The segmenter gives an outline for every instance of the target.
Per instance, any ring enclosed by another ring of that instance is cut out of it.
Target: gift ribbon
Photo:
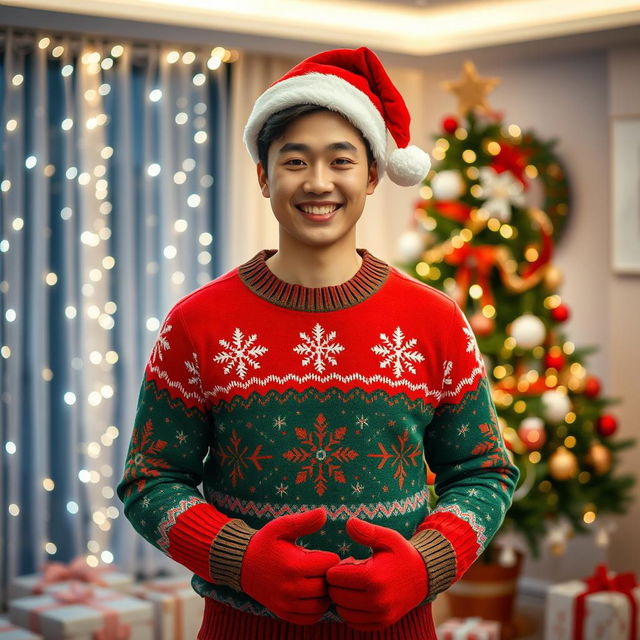
[[[81,604],[95,609],[102,612],[104,622],[103,627],[93,633],[92,640],[131,640],[131,625],[118,622],[118,612],[102,604],[95,599],[94,592],[92,588],[80,583],[74,582],[67,591],[59,591],[49,594],[54,602],[31,609],[29,620],[29,629],[37,633],[41,632],[40,614],[44,611],[51,610],[75,604]],[[106,597],[101,596],[101,601],[121,599],[123,595],[115,593]]]
[[[178,589],[185,589],[184,583],[172,584],[160,584],[156,582],[148,582],[144,585],[146,590],[162,593],[173,596],[174,610],[175,614],[173,618],[173,640],[183,640],[183,635],[182,631],[184,627],[183,621],[184,615],[184,610],[182,606],[182,601],[179,596],[175,593]],[[144,592],[140,592],[143,599],[145,596]]]
[[[471,271],[475,272],[475,282],[482,288],[481,303],[483,307],[488,304],[493,305],[494,301],[493,294],[490,283],[490,277],[492,269],[496,263],[497,247],[493,245],[485,245],[475,246],[465,242],[462,246],[445,255],[443,260],[453,266],[457,266],[456,281],[459,293],[457,302],[464,310],[471,277]]]
[[[78,556],[68,564],[56,562],[45,563],[42,568],[42,577],[33,587],[32,593],[36,594],[40,594],[44,592],[44,587],[50,584],[72,580],[93,584],[104,587],[109,586],[100,576],[104,571],[111,570],[111,567],[90,567],[86,562],[85,556]]]
[[[613,577],[608,576],[606,565],[601,564],[596,567],[593,575],[584,579],[587,585],[587,589],[577,596],[574,603],[574,613],[573,640],[582,640],[584,632],[584,625],[586,614],[586,600],[587,596],[594,593],[606,591],[622,593],[629,600],[631,613],[629,640],[637,640],[637,603],[632,592],[637,585],[635,575],[631,572],[618,574]]]

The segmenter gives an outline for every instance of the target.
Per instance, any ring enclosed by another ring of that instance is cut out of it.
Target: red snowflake
[[[135,486],[138,492],[143,491],[148,477],[157,477],[160,473],[159,469],[168,469],[170,464],[157,455],[166,447],[167,442],[162,440],[151,441],[153,426],[151,420],[147,420],[143,428],[134,430],[125,471],[125,479],[137,481]],[[130,496],[132,489],[132,485],[129,485],[125,495]]]
[[[304,463],[302,469],[296,475],[296,484],[303,483],[312,478],[317,494],[321,496],[325,493],[327,485],[327,476],[339,483],[346,483],[344,472],[341,468],[342,464],[350,462],[358,456],[357,451],[345,446],[334,446],[340,444],[346,435],[346,427],[339,427],[331,433],[327,432],[326,420],[323,414],[318,414],[314,425],[315,433],[301,427],[295,427],[296,435],[302,444],[308,445],[309,451],[299,447],[293,447],[282,455],[290,462]]]
[[[392,458],[391,466],[397,465],[395,472],[393,477],[398,479],[399,487],[403,488],[404,481],[407,475],[405,465],[408,466],[410,462],[414,467],[417,466],[415,458],[422,453],[418,444],[407,446],[408,434],[408,429],[405,429],[403,433],[397,435],[400,446],[392,445],[392,452],[387,452],[383,443],[377,442],[381,452],[380,454],[368,454],[368,457],[377,457],[381,458],[379,463],[377,469],[382,469],[388,460]]]
[[[489,467],[496,468],[500,476],[508,479],[508,473],[506,469],[510,464],[507,458],[506,450],[502,443],[502,439],[497,422],[497,417],[493,409],[490,406],[491,422],[482,424],[479,427],[484,437],[484,441],[476,445],[472,451],[472,455],[480,455],[486,457],[482,464],[483,468]],[[506,491],[506,483],[500,482],[502,490]]]
[[[218,454],[222,466],[228,465],[232,468],[230,474],[233,487],[235,487],[239,478],[244,480],[243,469],[249,466],[245,458],[248,447],[241,448],[241,439],[237,434],[235,429],[232,428],[231,445],[226,445],[226,453],[221,445],[218,445]],[[259,461],[263,459],[272,459],[271,455],[259,455],[263,445],[258,445],[255,449],[253,454],[247,458],[261,472],[262,467]]]

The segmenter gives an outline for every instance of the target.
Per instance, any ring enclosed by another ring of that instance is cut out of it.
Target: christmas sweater
[[[344,524],[352,516],[396,530],[417,547],[424,559],[430,593],[418,609],[429,610],[433,598],[460,578],[485,547],[502,522],[519,475],[503,443],[483,361],[470,326],[457,304],[447,295],[391,266],[365,249],[356,249],[363,261],[354,277],[339,285],[312,288],[283,281],[266,264],[276,249],[263,249],[251,259],[182,298],[167,314],[146,365],[124,472],[116,490],[128,519],[144,538],[193,572],[192,587],[231,616],[243,613],[271,625],[276,615],[241,590],[240,577],[243,554],[254,532],[274,518],[323,506],[328,519],[320,531],[297,539],[296,544],[365,559],[372,551],[349,538]],[[315,626],[346,625],[332,605]],[[431,508],[425,461],[435,475],[436,504]]]

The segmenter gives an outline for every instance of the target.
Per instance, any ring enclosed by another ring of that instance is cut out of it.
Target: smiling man
[[[246,639],[365,639],[436,640],[430,602],[462,576],[499,529],[519,476],[505,449],[482,358],[465,317],[452,298],[401,272],[356,243],[356,225],[384,173],[401,186],[417,185],[430,169],[428,155],[409,143],[409,116],[404,102],[377,57],[367,48],[326,51],[303,61],[259,96],[245,128],[244,141],[257,166],[257,181],[279,224],[279,248],[262,249],[254,257],[180,300],[167,315],[146,368],[124,474],[117,488],[128,518],[143,537],[194,573],[192,587],[206,599],[199,640]],[[436,475],[437,504],[430,510],[425,460]],[[387,155],[389,134],[397,147]]]

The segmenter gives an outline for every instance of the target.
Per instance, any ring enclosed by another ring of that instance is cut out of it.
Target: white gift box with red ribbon
[[[545,640],[640,640],[640,617],[638,613],[640,602],[640,589],[632,574],[610,574],[604,565],[599,565],[596,569],[594,575],[582,580],[575,580],[553,585],[548,589],[545,610]]]
[[[40,634],[47,640],[153,640],[152,604],[112,590],[88,586],[81,583],[72,583],[70,588],[61,584],[44,594],[11,600],[9,604],[9,615],[12,623]]]
[[[479,617],[464,618],[466,619],[453,618],[446,621],[439,626],[437,630],[437,634],[438,640],[500,640],[500,622],[485,620]]]
[[[9,598],[16,598],[42,594],[48,591],[50,586],[64,583],[79,582],[127,593],[133,584],[133,577],[129,574],[116,571],[113,567],[91,567],[87,565],[84,557],[80,556],[67,564],[55,562],[47,563],[43,566],[40,573],[15,577],[10,584]]]
[[[192,640],[196,638],[201,625],[204,613],[204,600],[191,586],[191,581],[189,577],[164,577],[151,580],[135,585],[132,590],[132,595],[150,602],[154,607],[154,623],[155,627],[154,640]]]
[[[3,616],[0,616],[0,640],[43,640],[42,636],[34,633],[24,628],[11,623],[9,619]]]

